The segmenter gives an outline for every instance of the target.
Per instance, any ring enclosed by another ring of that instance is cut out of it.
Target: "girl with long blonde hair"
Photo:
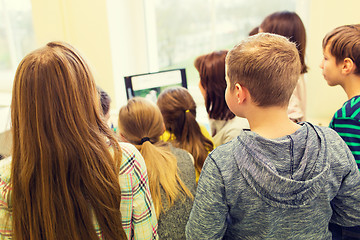
[[[175,87],[173,88],[169,88],[163,91],[159,96],[157,102],[164,119],[166,129],[171,134],[167,137],[164,137],[166,141],[171,141],[175,146],[186,150],[194,156],[194,164],[198,180],[204,162],[209,152],[213,150],[214,146],[206,129],[201,127],[196,120],[196,104],[192,97],[186,88],[180,87]],[[208,137],[203,134],[207,133]]]
[[[128,101],[127,105],[121,108],[119,112],[119,121],[118,128],[120,136],[123,140],[134,144],[143,156],[148,170],[150,190],[155,207],[156,214],[158,217],[158,231],[160,239],[185,239],[185,226],[191,210],[196,186],[195,177],[195,172],[192,157],[189,153],[181,149],[175,148],[168,143],[160,141],[160,137],[163,133],[165,129],[162,114],[155,104],[143,98],[133,98]]]
[[[136,149],[129,145],[119,145],[115,137],[104,121],[100,112],[99,100],[93,77],[86,63],[77,51],[69,45],[61,42],[50,42],[44,47],[34,51],[25,57],[18,66],[14,81],[11,108],[13,147],[11,157],[2,161],[0,167],[0,238],[27,239],[123,239],[137,237],[143,239],[156,239],[156,219],[149,193],[145,166],[142,158]],[[134,173],[125,170],[131,157],[142,179],[133,185],[129,183]],[[136,206],[128,200],[133,189],[141,186],[143,194],[131,195],[131,200],[136,202]],[[137,224],[139,216],[147,220],[148,224]]]

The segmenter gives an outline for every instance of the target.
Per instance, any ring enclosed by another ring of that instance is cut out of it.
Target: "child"
[[[145,163],[137,149],[130,144],[118,143],[114,135],[102,118],[98,95],[93,77],[85,61],[75,49],[67,44],[59,42],[50,42],[45,46],[27,55],[20,63],[15,76],[12,95],[11,112],[13,144],[12,157],[0,161],[0,239],[157,239],[157,221],[149,189]]]
[[[198,71],[200,76],[199,88],[205,100],[206,109],[208,113],[210,126],[213,139],[215,146],[219,146],[231,140],[235,137],[239,135],[243,128],[249,129],[248,121],[244,118],[235,117],[228,107],[225,100],[225,91],[226,87],[225,74],[225,58],[228,51],[223,50],[221,51],[217,51],[197,57],[194,63],[195,67]]]
[[[353,156],[339,136],[329,128],[315,126],[305,122],[297,125],[287,117],[287,106],[301,70],[301,65],[296,45],[282,36],[266,33],[260,33],[249,38],[233,48],[226,57],[227,81],[226,100],[230,109],[238,116],[246,117],[249,121],[251,131],[243,131],[238,137],[214,150],[206,160],[199,180],[193,208],[186,229],[187,239],[331,239],[331,234],[328,229],[329,221],[348,226],[360,225],[360,173],[357,169]]]
[[[97,86],[97,90],[100,97],[100,102],[103,115],[104,121],[107,123],[110,117],[110,109],[111,99],[107,92],[105,92],[102,88],[98,87]]]
[[[165,125],[167,132],[162,136],[163,140],[172,142],[174,146],[184,149],[193,155],[196,172],[196,179],[198,180],[203,164],[209,152],[213,150],[213,144],[206,129],[200,127],[196,120],[196,104],[187,89],[180,87],[176,87],[172,88],[168,88],[159,95],[157,103],[164,118]]]
[[[259,28],[259,32],[265,32],[277,34],[287,37],[290,41],[296,43],[297,48],[300,56],[301,66],[301,72],[296,86],[290,99],[288,107],[288,114],[289,118],[295,122],[305,121],[306,117],[306,89],[304,75],[307,71],[307,67],[305,63],[306,35],[305,27],[300,17],[294,12],[284,11],[276,12],[271,14],[264,19]]]
[[[330,123],[329,127],[335,130],[344,140],[350,149],[357,163],[358,168],[360,169],[360,82],[360,24],[348,25],[337,27],[326,35],[323,40],[323,47],[324,57],[320,66],[323,71],[323,75],[329,86],[333,86],[340,85],[346,92],[348,99],[338,111],[334,115]],[[347,235],[360,237],[360,227],[350,228],[344,228],[340,231],[336,231],[333,224],[332,229],[335,235],[336,233],[343,236],[341,237],[345,239]]]
[[[163,118],[159,109],[155,104],[144,98],[133,98],[128,101],[127,105],[121,108],[119,112],[119,131],[122,139],[135,145],[144,158],[147,168],[149,179],[150,190],[158,219],[158,233],[160,239],[185,239],[185,226],[191,210],[196,187],[195,176],[195,171],[192,156],[184,150],[172,147],[171,144],[162,142],[159,138],[165,130]]]
[[[330,123],[330,127],[336,131],[342,137],[349,147],[353,154],[357,163],[359,170],[360,168],[360,91],[360,24],[355,25],[348,25],[339,27],[327,34],[323,40],[323,45],[324,57],[320,66],[323,71],[323,75],[329,86],[333,86],[340,85],[344,90],[348,96],[348,100],[334,115]]]

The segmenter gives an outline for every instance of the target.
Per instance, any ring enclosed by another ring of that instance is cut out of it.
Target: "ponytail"
[[[184,112],[185,117],[184,118],[184,124],[182,130],[181,136],[179,136],[180,141],[179,142],[182,148],[186,150],[192,154],[194,158],[194,165],[197,171],[200,173],[205,160],[209,152],[209,151],[213,150],[213,143],[207,138],[202,134],[200,126],[197,122],[194,114],[195,110],[191,110],[193,111]]]
[[[192,154],[194,158],[194,163],[196,170],[200,173],[205,160],[209,152],[213,150],[213,143],[201,133],[201,129],[196,120],[196,104],[187,89],[179,87],[167,89],[160,94],[157,103],[164,118],[166,129],[175,136],[174,145],[186,150]]]
[[[150,190],[155,208],[156,216],[159,217],[161,212],[165,212],[169,208],[170,208],[179,197],[180,194],[193,198],[192,194],[181,180],[178,173],[177,163],[177,159],[172,153],[168,144],[160,142],[153,144],[149,141],[145,141],[142,145],[135,145],[144,158],[147,167],[150,186]],[[165,193],[167,201],[167,208],[164,208],[164,204],[161,197],[161,189],[163,189]]]
[[[193,198],[192,194],[179,177],[177,165],[177,160],[175,156],[171,151],[170,146],[166,143],[158,141],[164,130],[164,125],[163,118],[159,109],[156,105],[142,98],[134,98],[128,101],[127,106],[122,107],[119,112],[119,131],[127,141],[135,145],[144,158],[146,165],[148,174],[150,190],[157,217],[163,212],[167,210],[161,196],[161,188],[165,193],[167,204],[167,208],[171,207],[178,198],[187,199],[181,196],[186,196]]]

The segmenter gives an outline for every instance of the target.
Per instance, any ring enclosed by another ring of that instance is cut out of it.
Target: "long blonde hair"
[[[175,200],[179,198],[183,194],[193,199],[193,197],[191,193],[179,177],[176,158],[172,153],[168,144],[158,141],[164,130],[164,122],[160,111],[156,105],[149,101],[143,98],[133,98],[128,101],[128,104],[120,109],[119,114],[119,122],[118,127],[119,131],[126,140],[136,146],[144,158],[147,167],[150,189],[157,217],[159,217],[161,212],[166,211],[161,199],[161,187],[166,195],[169,208],[173,205]]]
[[[180,87],[176,87],[172,88],[168,88],[159,95],[157,103],[164,118],[166,129],[175,136],[174,144],[179,147],[186,150],[194,156],[196,170],[200,173],[205,160],[209,151],[213,150],[213,143],[202,134],[200,127],[196,120],[196,104],[187,89]]]
[[[72,46],[59,42],[50,42],[46,46],[31,53],[24,58],[19,65],[14,80],[11,109],[13,142],[11,173],[12,194],[8,204],[12,207],[12,222],[14,239],[99,239],[93,223],[95,216],[105,239],[126,239],[126,235],[122,227],[120,208],[121,195],[118,176],[121,160],[121,149],[111,131],[103,121],[101,116],[99,102],[93,77],[86,63]],[[113,153],[109,152],[109,140]]]

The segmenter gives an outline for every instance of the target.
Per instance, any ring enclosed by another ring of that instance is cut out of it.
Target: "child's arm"
[[[226,218],[228,210],[225,197],[225,189],[223,180],[219,170],[212,158],[208,155],[201,173],[193,206],[186,228],[186,239],[222,239],[225,233],[227,227]]]

